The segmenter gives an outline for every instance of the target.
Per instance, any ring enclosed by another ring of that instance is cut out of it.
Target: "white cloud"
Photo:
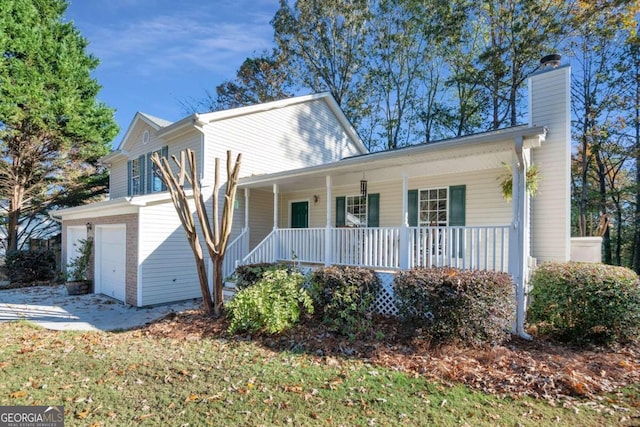
[[[273,30],[269,23],[272,17],[268,12],[245,13],[237,16],[217,14],[215,8],[210,6],[201,6],[197,9],[183,9],[173,14],[140,14],[125,20],[111,21],[108,25],[100,26],[93,24],[84,27],[83,33],[90,41],[89,50],[101,60],[101,68],[126,68],[127,72],[145,76],[159,71],[195,67],[228,75],[235,72],[245,58],[272,46]],[[126,3],[132,0],[120,0]],[[234,9],[240,5],[234,4]]]

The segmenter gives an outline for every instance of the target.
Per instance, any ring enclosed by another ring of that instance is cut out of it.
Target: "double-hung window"
[[[378,227],[380,219],[379,209],[380,207],[380,193],[375,193],[364,196],[342,196],[336,198],[336,227]]]
[[[346,196],[345,205],[346,210],[345,221],[345,225],[349,227],[367,227],[367,201],[365,196]]]
[[[143,176],[140,169],[141,167],[141,163],[139,157],[130,161],[129,165],[130,183],[129,181],[130,188],[129,195],[136,195],[143,194],[142,182]]]
[[[159,150],[152,151],[135,158],[128,161],[128,196],[156,193],[168,190],[161,178],[157,168],[151,159],[152,155],[156,153],[161,157],[168,158],[168,147],[164,146]]]
[[[419,191],[419,213],[418,217],[420,226],[448,226],[448,188],[435,188],[433,189],[425,189]]]
[[[157,154],[161,158],[167,158],[168,156],[167,147],[163,147],[162,149],[151,152],[146,155],[147,159],[147,169],[148,173],[147,180],[147,193],[152,193],[159,192],[167,190],[166,186],[162,180],[157,167],[152,161],[151,158],[153,154]]]

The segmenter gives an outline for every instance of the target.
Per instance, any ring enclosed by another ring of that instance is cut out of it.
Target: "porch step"
[[[235,295],[237,291],[236,287],[235,282],[225,282],[223,288],[223,293],[224,301],[227,302],[231,300]]]

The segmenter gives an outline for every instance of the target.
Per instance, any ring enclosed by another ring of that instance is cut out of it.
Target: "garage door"
[[[124,302],[125,298],[126,258],[126,225],[96,226],[96,289],[98,293],[104,294]]]

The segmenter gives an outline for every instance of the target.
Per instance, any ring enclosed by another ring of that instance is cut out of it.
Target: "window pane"
[[[448,207],[447,197],[448,193],[446,188],[437,188],[435,189],[431,189],[421,190],[419,193],[419,204],[420,208],[419,213],[419,225],[424,226],[447,226],[447,205]]]

